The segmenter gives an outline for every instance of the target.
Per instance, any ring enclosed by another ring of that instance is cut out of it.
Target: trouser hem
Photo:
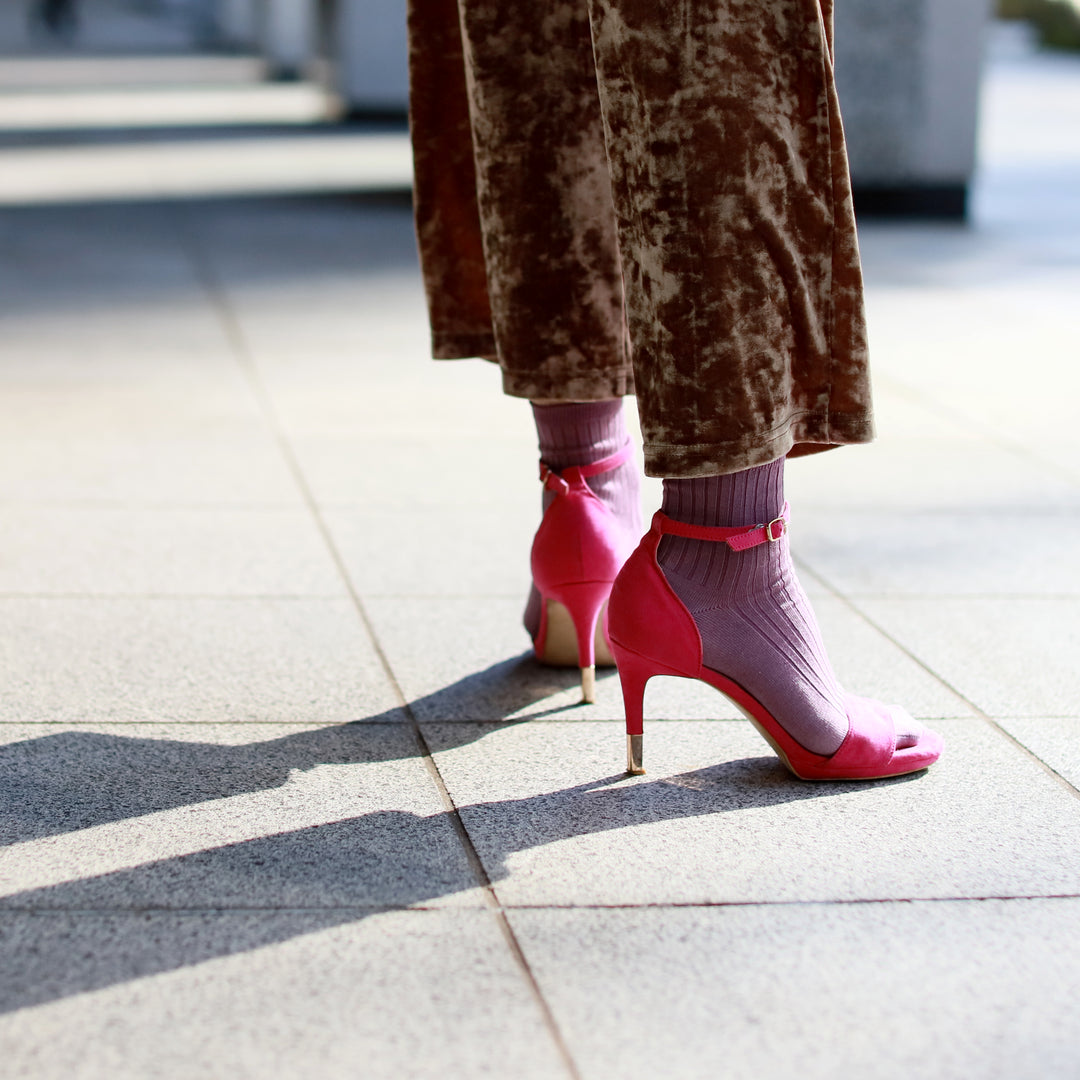
[[[549,379],[538,378],[534,375],[503,370],[502,384],[503,392],[510,396],[529,399],[574,402],[610,400],[634,393],[633,378],[624,371],[612,372],[597,371],[586,376],[553,382]]]
[[[733,473],[766,464],[785,456],[796,456],[819,452],[843,445],[870,443],[874,437],[873,420],[867,414],[849,416],[830,416],[824,420],[811,416],[792,423],[779,432],[738,442],[691,444],[678,444],[647,442],[644,448],[645,473],[649,476],[685,479]]]
[[[437,359],[493,358],[496,354],[496,347],[494,335],[490,333],[468,334],[451,334],[439,333],[432,335],[431,344],[432,358]]]

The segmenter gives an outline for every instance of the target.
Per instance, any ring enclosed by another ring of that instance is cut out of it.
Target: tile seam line
[[[355,586],[288,438],[268,392],[260,379],[254,357],[239,321],[214,273],[209,259],[199,240],[188,206],[174,200],[171,204],[176,216],[180,244],[187,252],[197,279],[217,316],[233,356],[259,407],[357,612],[383,670],[408,719],[408,725],[422,755],[425,768],[439,793],[467,861],[492,911],[508,949],[534,999],[555,1050],[571,1080],[582,1079],[548,1002],[516,936],[434,758],[428,743],[377,636],[374,626]]]
[[[925,904],[948,905],[991,902],[1010,903],[1026,903],[1038,901],[1056,901],[1063,902],[1080,900],[1080,893],[1036,893],[1008,894],[988,893],[968,896],[913,896],[862,898],[830,898],[795,900],[674,901],[649,903],[509,904],[504,908],[508,913],[555,911],[669,911],[738,908],[865,907],[898,904]],[[0,902],[0,921],[7,914],[73,915],[77,914],[126,915],[149,913],[184,915],[265,913],[280,914],[326,914],[354,912],[366,915],[403,913],[432,914],[460,913],[491,914],[489,906],[379,905],[347,904],[331,906],[261,905],[236,906],[216,905],[173,907],[158,905],[83,907],[51,907],[28,905],[5,905]]]
[[[1051,601],[1074,601],[1080,597],[1080,590],[1037,591],[997,592],[976,591],[970,592],[914,592],[905,590],[887,591],[867,591],[855,589],[846,592],[826,582],[828,589],[837,596],[868,600],[877,600],[889,602],[920,601]],[[795,560],[801,568],[806,568],[822,581],[827,581],[820,572],[812,569],[805,556],[795,555]]]
[[[44,727],[134,726],[178,728],[188,726],[196,726],[253,728],[263,726],[273,726],[293,728],[308,728],[319,731],[352,725],[370,728],[385,727],[398,729],[404,724],[405,720],[362,719],[326,721],[301,721],[270,719],[242,720],[233,719],[189,720],[146,719],[68,720],[13,720],[0,718],[0,728],[14,726],[39,728]]]
[[[0,601],[49,600],[67,601],[72,600],[150,600],[219,601],[242,602],[271,600],[296,602],[319,601],[349,602],[352,598],[344,593],[259,593],[117,592],[0,592]]]
[[[231,500],[218,502],[172,501],[156,502],[121,499],[114,500],[58,499],[0,499],[0,506],[10,509],[89,511],[106,511],[148,513],[167,513],[184,512],[217,514],[223,512],[262,514],[300,513],[303,508],[295,502],[243,502]]]
[[[1080,799],[1080,790],[1060,773],[1039,757],[984,710],[889,632],[855,602],[851,596],[840,591],[820,572],[802,560],[798,560],[800,567],[811,575],[846,607],[913,661],[917,666],[966,705],[979,720],[1034,763],[1048,776],[1074,798]]]
[[[996,592],[914,592],[905,590],[889,591],[867,591],[855,589],[843,594],[839,589],[830,585],[829,591],[838,595],[849,595],[856,598],[888,601],[925,600],[991,601],[1010,600],[1040,601],[1075,600],[1080,599],[1080,590]],[[427,600],[444,601],[468,599],[512,600],[519,601],[521,591],[527,587],[527,582],[523,582],[522,588],[514,592],[455,592],[449,591],[429,592],[386,592],[375,589],[364,590],[364,594],[371,599]],[[806,557],[796,554],[794,558],[800,566],[808,567]]]
[[[670,910],[724,908],[762,908],[820,906],[836,906],[845,907],[890,904],[958,904],[972,902],[1026,902],[1040,900],[1080,900],[1080,892],[1058,893],[990,893],[973,895],[872,897],[769,900],[676,901],[651,903],[573,904],[505,904],[507,911],[584,910]]]

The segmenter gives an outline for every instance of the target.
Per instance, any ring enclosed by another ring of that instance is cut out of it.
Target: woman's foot
[[[849,711],[860,706],[841,689],[828,658],[811,605],[797,578],[785,527],[778,539],[738,552],[725,543],[667,535],[661,541],[656,558],[670,586],[692,616],[701,637],[703,666],[726,676],[758,700],[795,741],[811,753],[826,757],[835,754],[849,733]],[[727,527],[761,525],[782,518],[785,506],[783,492],[784,459],[734,474],[695,479],[664,481],[663,512],[674,521],[698,526]],[[900,709],[894,709],[897,749],[916,745],[924,728]]]
[[[534,582],[523,619],[541,661],[561,666],[582,666],[584,687],[593,663],[611,664],[601,617],[590,632],[581,628],[593,622],[596,604],[605,605],[612,580],[641,534],[638,470],[632,456],[620,399],[610,401],[532,406],[540,442],[544,516],[533,545],[532,562]],[[582,635],[588,633],[594,645],[583,646]],[[591,690],[585,689],[585,698],[591,700]]]

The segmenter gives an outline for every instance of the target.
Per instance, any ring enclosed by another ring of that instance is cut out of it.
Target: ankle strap
[[[652,528],[661,535],[672,535],[690,539],[726,543],[732,550],[741,552],[768,542],[778,542],[789,530],[789,505],[785,503],[781,515],[768,523],[749,527],[711,527],[694,525],[677,521],[669,517],[661,511],[656,511],[652,520]]]
[[[540,479],[543,485],[551,490],[561,491],[568,488],[567,478],[572,479],[576,476],[585,479],[613,470],[623,464],[631,458],[634,452],[632,443],[628,441],[621,450],[612,455],[589,464],[577,466],[570,466],[560,471],[553,470],[541,460],[540,465]]]

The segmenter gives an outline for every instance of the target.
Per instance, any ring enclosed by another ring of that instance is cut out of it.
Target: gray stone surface
[[[0,451],[23,462],[23,468],[0,475],[0,499],[22,502],[81,503],[140,505],[171,505],[298,506],[302,498],[295,481],[271,438],[254,434],[246,439],[208,436],[164,439],[75,438],[56,442],[42,439],[3,440]]]
[[[1061,551],[1080,547],[1080,513],[1043,511],[1037,514],[983,512],[962,502],[958,513],[875,512],[871,510],[804,514],[799,539],[800,556],[845,594],[954,595],[1018,595],[1075,596],[1080,594],[1080,568],[1074,560],[1060,558]]]
[[[646,725],[645,778],[624,779],[624,740],[619,724],[530,724],[474,729],[451,724],[424,726],[440,769],[502,902],[508,905],[590,905],[767,903],[1074,894],[1080,887],[1080,819],[1075,791],[1066,791],[1022,751],[984,722],[951,720],[936,723],[947,743],[944,758],[926,774],[867,784],[814,784],[792,778],[749,724],[677,721]],[[1002,799],[1002,789],[1024,792],[1022,799]]]
[[[934,414],[895,409],[897,399],[885,396],[877,418],[881,440],[846,454],[824,454],[806,462],[792,461],[786,471],[786,485],[793,507],[799,507],[792,520],[792,542],[801,547],[804,536],[833,529],[831,514],[839,515],[834,531],[850,529],[850,517],[857,512],[874,515],[866,532],[876,531],[878,518],[911,515],[924,522],[928,533],[950,517],[1011,515],[1056,520],[1077,510],[1078,490],[1075,480],[1063,474],[1066,457],[1049,469],[1030,449],[1002,446],[974,431],[934,422]]]
[[[538,512],[509,517],[503,507],[482,508],[467,505],[439,509],[437,525],[432,519],[432,509],[423,507],[395,511],[328,509],[325,518],[356,588],[364,595],[415,596],[469,596],[475,601],[484,596],[525,596],[529,585],[528,553],[537,524]]]
[[[319,342],[321,359],[311,359],[312,342],[283,342],[268,317],[264,328],[261,314],[248,313],[246,327],[259,348],[259,370],[289,436],[378,437],[439,437],[443,455],[433,462],[432,476],[446,484],[457,486],[463,501],[470,486],[473,471],[483,469],[483,460],[463,452],[461,460],[448,452],[452,439],[475,437],[480,418],[493,437],[508,435],[519,440],[530,422],[524,403],[500,396],[498,373],[482,361],[434,364],[425,358],[429,348],[425,335],[411,335],[406,346],[398,342],[375,347],[361,332],[362,323],[353,323],[329,346]],[[411,320],[424,317],[421,308],[412,304],[402,307],[400,317]],[[398,228],[406,227],[408,219],[399,216]],[[378,463],[384,468],[391,466],[389,460]]]
[[[908,598],[860,597],[857,603],[875,623],[927,665],[933,673],[983,711],[993,716],[1075,716],[1080,714],[1080,671],[1076,665],[1080,649],[1080,598],[1068,596],[985,596]]]
[[[343,596],[344,585],[308,512],[275,508],[248,510],[230,507],[199,509],[163,507],[154,510],[51,505],[47,506],[9,506],[0,520],[0,544],[6,555],[0,566],[0,592],[11,594],[110,594]]]
[[[1075,788],[1080,789],[1080,717],[1051,717],[1045,718],[1023,717],[998,719],[997,723],[1033,754]]]
[[[1080,902],[1061,900],[775,906],[615,911],[513,911],[509,916],[585,1080],[619,1076],[731,1077],[735,1080],[830,1080],[843,1074],[879,1080],[968,1080],[972,1077],[1072,1078],[1080,1069],[1080,1048],[1074,1035],[1080,1020]]]
[[[128,441],[235,437],[243,433],[265,437],[266,427],[246,387],[229,370],[200,377],[178,371],[184,361],[176,356],[141,358],[138,372],[120,370],[110,359],[121,345],[114,325],[107,340],[95,341],[80,323],[66,327],[67,351],[50,364],[47,341],[31,374],[20,371],[18,363],[6,368],[3,410],[5,440],[15,451],[22,443],[24,454],[46,439],[52,443]],[[98,350],[104,363],[80,350],[72,357],[70,338],[85,342],[87,350]],[[149,327],[146,333],[156,336],[171,334],[171,326]],[[29,350],[37,350],[33,336],[22,344]],[[160,370],[148,376],[147,368],[153,369],[160,363]]]
[[[0,664],[6,686],[0,702],[0,721],[77,722],[98,720],[343,722],[370,718],[391,719],[400,701],[350,600],[293,597],[108,597],[64,597],[0,598],[0,616],[5,632],[0,641]]]
[[[6,845],[0,907],[22,910],[246,908],[481,905],[474,874],[410,730],[399,724],[371,724],[322,728],[258,727],[240,739],[234,730],[216,725],[133,725],[36,731],[21,725],[0,752],[3,781],[1,828]]]
[[[391,1077],[412,1080],[468,1080],[480,1076],[511,1076],[539,1080],[567,1077],[540,1011],[490,912],[381,912],[339,908],[331,911],[32,914],[6,914],[0,924],[0,962],[6,975],[0,993],[0,1031],[6,1076],[54,1080],[71,1077],[134,1080],[199,1076],[235,1080],[268,1078]]]
[[[579,680],[574,669],[550,669],[533,661],[529,640],[520,623],[525,583],[516,597],[370,597],[365,602],[377,635],[416,716],[423,720],[485,720],[546,715],[562,719],[622,719],[622,699],[617,677],[611,669],[600,669],[596,705],[580,706]],[[969,707],[837,597],[818,589],[813,600],[837,675],[850,691],[903,703],[915,716],[928,717],[971,715]],[[724,697],[701,682],[663,677],[649,681],[646,696],[646,716],[667,719],[738,719],[742,714]]]
[[[581,705],[580,677],[577,669],[548,667],[537,663],[521,621],[527,578],[515,597],[371,597],[364,600],[377,636],[415,716],[422,721],[462,720],[467,721],[549,717],[570,720],[622,718],[622,698],[617,676],[613,668],[597,668],[597,702],[591,706]],[[686,680],[656,679],[648,684],[647,707],[652,715],[677,715],[704,719],[718,716],[737,717],[736,710],[709,688]]]
[[[537,468],[535,435],[528,430],[527,414],[522,410],[520,430],[516,435],[491,437],[481,431],[454,433],[454,463],[446,462],[448,439],[437,433],[396,434],[389,431],[381,435],[301,436],[290,440],[306,477],[321,506],[421,512],[473,509],[488,512],[500,508],[510,523],[518,518],[540,519],[540,484],[531,489],[519,481]],[[505,541],[487,546],[489,551],[498,556],[509,544]],[[434,474],[440,482],[431,483]]]

